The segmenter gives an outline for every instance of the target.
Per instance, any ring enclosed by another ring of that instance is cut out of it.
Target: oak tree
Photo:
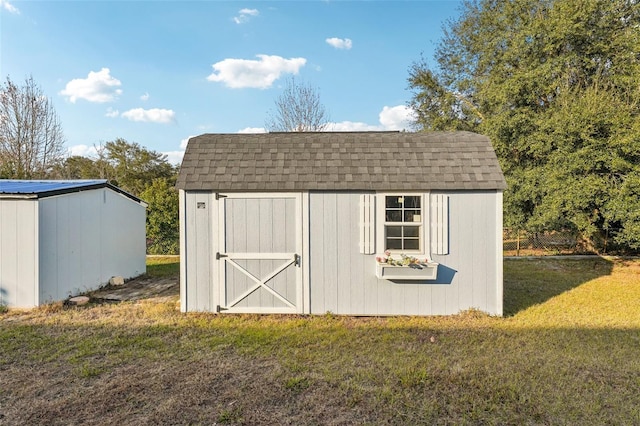
[[[505,225],[531,231],[572,227],[597,249],[602,250],[613,241],[627,248],[640,248],[640,215],[632,212],[637,209],[638,177],[640,170],[640,10],[640,3],[634,0],[479,0],[464,2],[459,18],[448,23],[436,51],[436,66],[431,66],[423,58],[409,69],[409,85],[413,92],[411,103],[417,114],[418,125],[424,130],[471,130],[491,136],[509,186],[505,194]]]

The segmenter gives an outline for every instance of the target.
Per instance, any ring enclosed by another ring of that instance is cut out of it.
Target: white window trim
[[[386,196],[421,196],[421,220],[420,247],[418,251],[400,250],[390,250],[391,254],[398,254],[403,253],[414,256],[425,256],[431,259],[429,251],[430,247],[430,192],[414,192],[409,191],[405,192],[380,192],[376,193],[377,202],[376,203],[376,247],[381,253],[385,251],[385,238]]]

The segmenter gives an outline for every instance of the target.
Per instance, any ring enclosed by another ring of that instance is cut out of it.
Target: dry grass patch
[[[505,262],[509,316],[497,319],[472,310],[455,317],[407,317],[377,318],[186,314],[177,312],[175,300],[50,308],[7,313],[0,316],[0,424],[244,424],[248,425],[273,424],[338,425],[359,424],[584,424],[640,424],[640,319],[637,312],[640,300],[640,263],[633,261],[517,261]]]

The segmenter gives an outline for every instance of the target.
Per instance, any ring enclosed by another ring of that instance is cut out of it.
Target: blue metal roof
[[[73,192],[77,190],[93,188],[97,186],[105,186],[108,180],[19,180],[0,180],[0,194],[23,194],[44,195],[53,192]]]
[[[0,198],[22,198],[35,199],[76,192],[87,190],[103,188],[108,188],[146,206],[146,203],[139,198],[111,184],[105,179],[79,180],[4,180],[0,179]]]

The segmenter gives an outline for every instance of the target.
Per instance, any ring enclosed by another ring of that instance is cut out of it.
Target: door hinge
[[[294,265],[296,266],[300,266],[301,262],[301,256],[297,254],[295,254],[294,261]]]
[[[225,198],[228,196],[218,193],[215,194],[215,199],[218,200],[221,198]]]
[[[220,260],[220,258],[229,257],[225,254],[222,254],[218,252],[216,254],[216,260]]]

